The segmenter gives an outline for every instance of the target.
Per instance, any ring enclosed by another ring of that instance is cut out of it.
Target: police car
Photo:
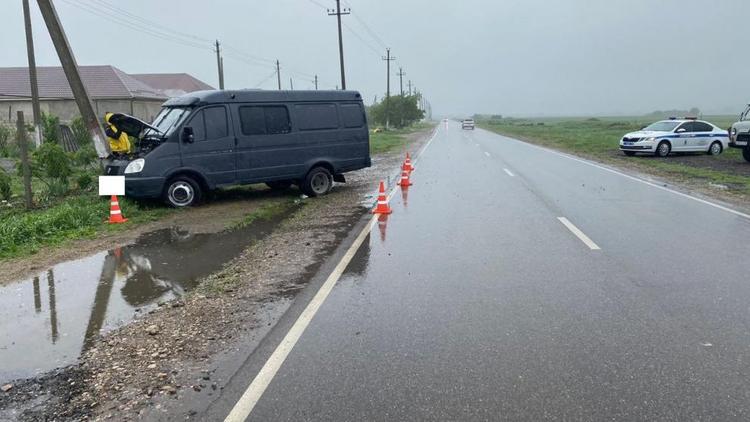
[[[718,155],[728,147],[728,132],[710,123],[692,118],[677,119],[673,118],[656,122],[639,131],[628,133],[620,141],[620,149],[625,155],[632,156],[639,152],[653,154],[660,157],[666,157],[671,152],[705,152],[711,155]]]

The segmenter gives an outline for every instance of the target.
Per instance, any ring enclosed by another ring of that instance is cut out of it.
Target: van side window
[[[301,104],[295,106],[295,113],[300,130],[312,130],[335,129],[339,128],[338,116],[335,104]]]
[[[362,127],[365,123],[365,119],[363,110],[359,104],[344,104],[340,105],[340,109],[344,126],[346,128],[357,128]]]
[[[291,126],[288,109],[284,106],[265,106],[264,109],[267,134],[283,134],[291,132]]]
[[[194,140],[197,142],[206,140],[206,135],[204,117],[204,111],[202,110],[195,114],[187,125],[192,128],[194,135]]]
[[[228,136],[228,129],[227,116],[225,107],[210,107],[203,110],[206,129],[206,137],[208,140],[224,138]]]
[[[247,135],[276,134],[290,133],[291,129],[291,125],[287,108],[284,106],[244,106],[239,108],[240,119],[242,134]]]

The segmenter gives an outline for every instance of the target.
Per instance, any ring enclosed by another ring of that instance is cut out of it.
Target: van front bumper
[[[160,177],[129,177],[125,176],[125,190],[126,196],[136,198],[157,198],[161,196],[166,178]]]

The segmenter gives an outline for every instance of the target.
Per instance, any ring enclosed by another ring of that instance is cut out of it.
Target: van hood
[[[159,133],[161,133],[158,129],[143,121],[135,117],[121,113],[113,113],[109,120],[109,122],[130,136],[137,138],[144,129],[149,128]]]

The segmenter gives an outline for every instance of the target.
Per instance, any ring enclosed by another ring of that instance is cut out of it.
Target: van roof
[[[191,106],[209,104],[220,104],[234,102],[294,102],[317,101],[362,101],[360,93],[356,91],[326,90],[258,90],[246,89],[244,90],[208,90],[192,92],[181,96],[173,98],[164,103],[164,106]]]

